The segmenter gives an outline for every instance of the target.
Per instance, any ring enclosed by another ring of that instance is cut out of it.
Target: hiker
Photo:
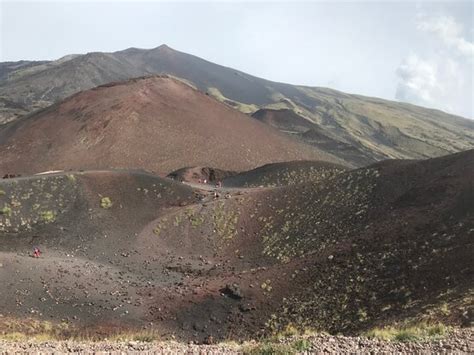
[[[35,258],[39,258],[41,256],[41,252],[39,248],[37,247],[35,247],[33,251],[33,257]]]
[[[203,182],[205,184],[207,184],[207,179],[204,179]]]
[[[217,191],[215,189],[214,194],[214,199],[218,199],[219,197],[219,195]]]

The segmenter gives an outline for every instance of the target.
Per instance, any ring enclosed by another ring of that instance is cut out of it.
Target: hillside
[[[239,173],[223,178],[224,187],[273,187],[295,185],[309,183],[316,183],[322,180],[328,179],[347,170],[346,167],[336,164],[319,161],[294,161],[290,162],[276,163],[267,164],[252,170]]]
[[[37,65],[30,63],[15,70],[9,69],[0,79],[0,123],[12,120],[38,108],[47,106],[77,92],[110,82],[159,73],[166,73],[178,77],[232,107],[245,113],[253,114],[262,109],[257,116],[265,122],[269,121],[287,134],[297,135],[311,145],[327,151],[360,166],[388,158],[424,158],[438,156],[474,148],[474,122],[438,111],[406,104],[342,93],[334,90],[277,83],[255,77],[233,69],[214,64],[194,56],[183,53],[163,45],[149,50],[132,48],[112,53],[89,53],[84,55],[68,56],[57,61],[41,63]],[[280,121],[269,120],[267,116],[277,114]]]
[[[299,171],[306,182],[298,184],[298,177],[273,187],[219,189],[219,198],[213,199],[211,186],[192,187],[138,171],[100,171],[60,173],[0,180],[0,255],[2,263],[0,277],[8,287],[0,288],[0,308],[4,311],[1,324],[16,324],[20,328],[27,318],[57,323],[70,334],[109,334],[117,329],[146,329],[156,331],[162,339],[170,338],[203,341],[211,335],[216,340],[255,338],[283,329],[288,325],[337,333],[356,334],[375,327],[413,321],[428,321],[467,326],[472,325],[473,249],[474,217],[474,150],[425,161],[388,161],[365,168],[328,175],[324,164],[280,164],[260,171],[274,178],[288,171]],[[34,245],[40,247],[44,254],[38,260],[29,256]],[[256,170],[248,175],[255,180]]]
[[[0,127],[0,170],[1,176],[8,174],[30,174],[52,170],[116,168],[139,168],[165,175],[183,166],[207,165],[226,170],[246,170],[268,163],[288,160],[317,159],[340,162],[340,160],[303,144],[229,107],[177,80],[164,76],[135,79],[125,82],[109,84],[77,94],[48,108]]]

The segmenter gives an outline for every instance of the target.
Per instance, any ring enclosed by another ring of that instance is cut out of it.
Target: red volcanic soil
[[[163,336],[202,341],[211,335],[215,340],[253,338],[284,328],[288,324],[333,332],[353,333],[407,319],[438,321],[459,325],[472,325],[472,303],[473,271],[472,264],[474,225],[474,150],[445,157],[421,161],[388,161],[365,168],[320,176],[314,170],[319,164],[281,164],[270,169],[271,183],[278,175],[277,171],[298,171],[303,178],[315,176],[301,184],[297,175],[275,187],[221,189],[219,198],[214,199],[211,192],[137,171],[105,171],[58,173],[48,175],[0,180],[0,278],[6,287],[0,288],[0,308],[5,317],[19,320],[29,317],[56,322],[63,320],[73,329],[85,327],[91,331],[106,332],[114,327],[150,327]],[[29,256],[34,245],[40,247],[44,254],[38,260]],[[254,182],[256,171],[248,175]],[[313,173],[305,174],[304,167]]]
[[[126,82],[109,84],[77,94],[42,111],[0,128],[0,173],[30,174],[50,170],[119,168],[141,168],[161,174],[166,174],[184,166],[212,166],[220,169],[241,171],[271,162],[306,159],[337,160],[330,155],[292,139],[274,129],[220,103],[208,96],[175,79],[163,76],[135,79]]]

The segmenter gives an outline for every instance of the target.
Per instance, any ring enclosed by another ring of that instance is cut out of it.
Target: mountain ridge
[[[110,83],[77,93],[62,101],[30,115],[0,127],[0,149],[3,153],[0,162],[0,170],[3,174],[30,174],[52,170],[118,168],[141,168],[165,175],[184,166],[211,164],[217,168],[243,170],[271,162],[307,159],[332,161],[342,163],[339,159],[302,143],[225,105],[180,81],[168,76],[155,76],[132,79],[126,82]]]
[[[94,52],[13,71],[8,80],[0,80],[0,122],[5,122],[61,100],[77,92],[107,83],[126,80],[136,77],[159,74],[171,75],[208,94],[229,106],[244,113],[252,114],[260,110],[289,110],[312,124],[308,131],[312,129],[336,140],[335,144],[330,146],[295,130],[290,121],[288,126],[281,130],[288,134],[296,136],[305,143],[343,159],[349,158],[338,151],[339,143],[350,146],[353,151],[349,157],[355,165],[365,165],[388,158],[411,159],[420,159],[438,156],[474,148],[474,121],[440,111],[382,99],[344,93],[331,89],[281,83],[259,78],[231,68],[219,65],[163,45],[149,50],[145,49],[131,48],[110,53]]]

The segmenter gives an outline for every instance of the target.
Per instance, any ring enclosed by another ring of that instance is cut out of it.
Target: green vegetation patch
[[[204,223],[205,219],[201,214],[195,212],[197,211],[193,210],[195,209],[189,208],[185,211],[185,214],[189,221],[192,227],[196,228],[196,227],[200,226]]]
[[[316,175],[312,178],[307,177],[311,182],[304,184],[299,183],[298,174],[288,173],[284,180],[289,184],[296,184],[295,189],[282,189],[278,195],[272,195],[267,198],[266,207],[270,212],[260,213],[258,220],[261,224],[261,235],[263,242],[263,254],[276,259],[284,263],[288,262],[294,258],[316,253],[336,243],[349,234],[354,233],[357,228],[362,228],[369,204],[371,191],[375,188],[377,169],[369,169],[344,173],[338,172],[323,172],[323,175]],[[333,223],[336,214],[341,223]],[[316,182],[323,180],[329,183],[320,184]],[[303,199],[297,196],[305,196]]]
[[[8,206],[5,205],[4,207],[0,209],[0,215],[2,215],[11,216],[12,212],[12,209]]]
[[[215,205],[213,212],[213,224],[214,230],[222,239],[227,240],[231,239],[237,235],[237,226],[239,218],[240,212],[237,210],[225,210],[225,202],[220,202]]]
[[[1,187],[7,192],[5,197],[0,196],[0,215],[4,220],[0,225],[0,232],[15,233],[21,231],[30,230],[37,224],[53,223],[57,219],[59,215],[67,212],[79,195],[77,193],[77,184],[71,182],[69,177],[65,175],[63,176],[37,177],[33,179],[21,181],[16,181],[15,185],[8,189]],[[4,201],[6,196],[9,202]]]
[[[53,211],[49,210],[48,211],[44,211],[40,213],[40,217],[41,221],[45,222],[46,223],[50,223],[54,222],[56,218],[56,214]]]

